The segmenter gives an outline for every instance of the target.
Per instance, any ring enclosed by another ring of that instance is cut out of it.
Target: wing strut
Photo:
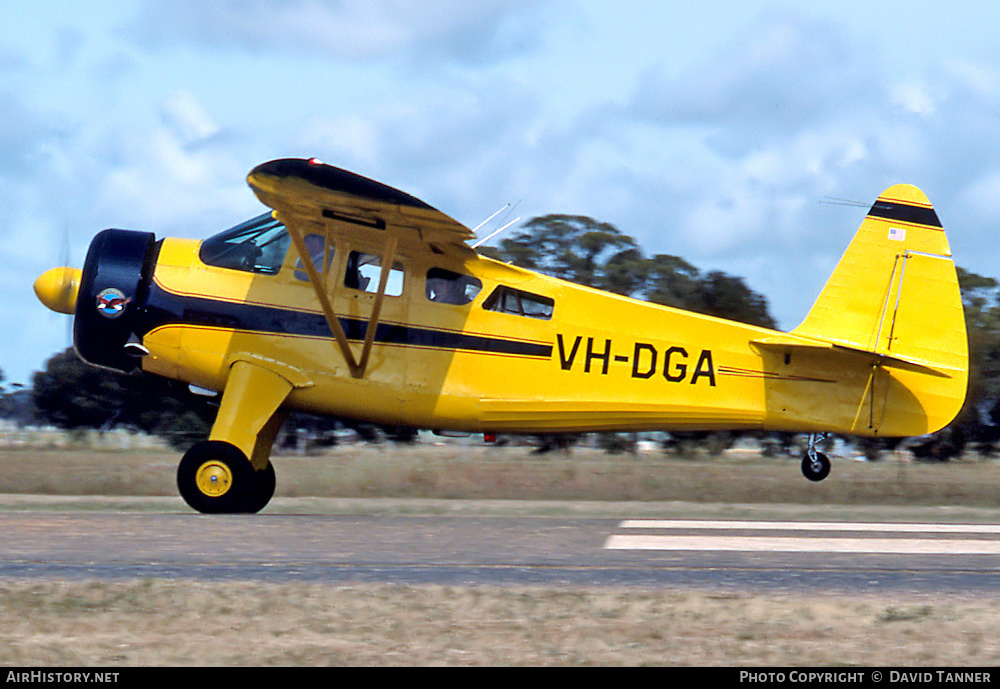
[[[376,332],[381,308],[391,267],[395,256],[398,240],[396,233],[390,231],[383,254],[381,266],[379,286],[367,325],[363,347],[358,367],[359,374],[354,377],[363,377],[366,368]]]
[[[405,193],[348,171],[323,164],[315,159],[282,159],[260,164],[249,173],[248,182],[260,200],[273,209],[290,234],[303,270],[311,283],[331,332],[352,376],[356,378],[364,377],[369,361],[387,285],[388,275],[400,242],[417,250],[455,256],[464,260],[476,254],[467,243],[474,235],[468,228],[425,203]],[[331,223],[349,223],[345,228],[349,236],[367,236],[384,246],[379,286],[364,335],[360,357],[356,358],[341,323],[333,308],[326,282],[331,273],[327,259],[332,233],[339,233],[340,227]],[[321,272],[313,261],[307,246],[307,229],[311,235],[325,232],[324,262]]]
[[[325,277],[329,271],[329,262],[326,257],[329,249],[329,230],[325,235],[325,245],[323,256],[324,276],[318,272],[305,241],[301,228],[294,223],[285,223],[303,268],[308,277],[321,306],[324,316],[353,378],[364,378],[377,328],[390,270],[399,244],[396,232],[388,231],[382,258],[382,267],[379,284],[372,310],[367,323],[364,340],[360,357],[356,359],[351,349],[348,339],[334,310],[327,291]]]

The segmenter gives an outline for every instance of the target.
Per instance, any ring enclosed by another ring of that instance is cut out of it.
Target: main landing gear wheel
[[[829,459],[824,453],[813,451],[806,454],[802,459],[801,468],[803,474],[806,479],[816,482],[824,480],[829,475],[831,468],[831,463]]]
[[[273,495],[276,487],[276,477],[274,467],[269,461],[267,467],[263,470],[252,472],[252,476],[257,485],[257,491],[254,498],[248,502],[246,512],[250,513],[254,513],[258,512],[266,506]]]
[[[186,453],[178,466],[177,481],[179,492],[188,505],[200,512],[213,514],[228,513],[255,513],[264,507],[273,495],[275,487],[275,473],[271,463],[263,471],[256,471],[241,450],[229,443],[221,441],[205,441],[195,445]]]

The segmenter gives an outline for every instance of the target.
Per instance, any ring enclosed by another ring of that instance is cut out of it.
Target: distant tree
[[[485,251],[491,257],[573,282],[686,310],[771,328],[776,327],[765,298],[748,287],[743,279],[716,270],[705,274],[679,257],[661,254],[648,258],[643,255],[635,240],[611,225],[585,216],[549,215],[532,219],[514,235],[502,241],[499,248]]]
[[[718,271],[702,274],[698,269],[676,256],[657,255],[647,261],[647,265],[643,297],[653,302],[727,319],[768,328],[776,328],[776,323],[770,314],[766,298],[748,287],[743,279]]]
[[[603,277],[602,284],[603,288],[609,291],[626,296],[641,294],[645,285],[648,281],[650,268],[649,262],[637,248],[629,248],[612,255],[608,258],[603,267]]]
[[[853,439],[853,445],[864,454],[865,458],[869,461],[877,461],[881,459],[883,453],[894,451],[902,441],[902,438],[859,437]]]
[[[573,446],[580,441],[583,436],[579,434],[537,434],[533,436],[534,444],[533,454],[542,455],[550,453],[559,452],[568,453]]]
[[[711,271],[702,279],[704,298],[704,313],[722,318],[729,319],[773,329],[778,326],[769,313],[767,302],[763,296],[747,287],[743,279],[717,271]]]
[[[610,285],[605,268],[608,257],[637,249],[635,241],[610,224],[600,222],[584,216],[562,215],[548,215],[532,219],[514,235],[502,240],[498,254],[504,260],[516,265],[580,284],[607,289]]]
[[[32,396],[37,415],[45,422],[66,429],[89,428],[106,430],[117,427],[131,428],[160,436],[181,450],[207,435],[216,411],[203,399],[190,394],[185,388],[159,377],[146,374],[128,375],[92,366],[80,360],[73,349],[68,349],[51,357],[42,371],[36,372],[33,378]]]
[[[965,403],[956,418],[949,425],[912,446],[910,451],[919,460],[946,461],[961,454],[969,445],[986,454],[992,454],[1000,437],[1000,284],[996,279],[976,274],[958,267],[957,271],[963,302],[969,346],[969,382]]]
[[[44,369],[33,375],[33,398],[36,408],[44,420],[61,428],[70,429],[84,427],[99,428],[113,421],[121,415],[124,392],[119,375],[89,366],[80,360],[71,348],[49,358]]]
[[[4,384],[6,379],[2,369],[0,369],[0,418],[6,418],[10,413],[10,401]]]
[[[652,302],[677,308],[690,309],[704,309],[704,301],[700,273],[697,268],[677,256],[658,254],[647,260],[643,286],[640,291],[645,298]]]

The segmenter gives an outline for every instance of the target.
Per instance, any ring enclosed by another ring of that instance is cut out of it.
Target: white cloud
[[[992,226],[1000,223],[1000,167],[985,171],[980,177],[970,180],[958,196],[958,201],[968,214],[976,218],[982,223]]]
[[[927,84],[922,82],[908,82],[895,85],[892,89],[891,98],[893,103],[910,113],[921,115],[929,115],[934,114],[937,98],[929,92]]]
[[[219,132],[220,128],[197,100],[188,92],[184,90],[179,90],[164,103],[162,110],[163,116],[167,124],[183,142],[189,145],[205,141]]]
[[[30,243],[54,245],[67,222],[76,234],[74,253],[81,259],[85,240],[105,225],[203,237],[260,208],[244,179],[251,166],[272,157],[312,155],[404,189],[472,226],[506,202],[522,201],[517,213],[525,218],[550,212],[585,213],[637,237],[646,251],[680,254],[705,269],[719,268],[744,276],[771,300],[778,318],[802,316],[798,299],[816,294],[864,211],[819,203],[828,195],[869,203],[889,184],[906,180],[924,188],[938,207],[959,262],[985,274],[995,274],[1000,182],[1000,60],[988,39],[979,53],[963,49],[978,21],[947,12],[951,28],[967,25],[966,34],[937,32],[932,53],[909,15],[887,42],[883,25],[894,9],[811,7],[744,20],[756,10],[747,6],[719,19],[720,2],[679,11],[665,3],[632,3],[575,13],[553,0],[464,2],[264,0],[205,2],[155,0],[52,23],[45,34],[0,38],[0,197],[8,221],[0,229],[0,254],[10,265],[4,287],[24,286],[10,302],[29,303],[31,281],[50,256]]]
[[[144,41],[158,43],[193,42],[201,45],[272,51],[279,53],[314,51],[348,59],[370,59],[400,51],[437,53],[465,60],[477,60],[523,46],[524,32],[516,32],[513,39],[504,22],[505,17],[531,3],[524,0],[481,0],[472,4],[461,0],[438,0],[434,2],[407,0],[369,0],[365,2],[339,2],[335,0],[288,0],[212,3],[189,0],[161,0],[143,4],[137,28]]]
[[[104,172],[95,191],[95,202],[98,214],[115,218],[133,228],[187,236],[197,236],[221,230],[247,213],[255,202],[245,183],[246,168],[221,145],[190,147],[173,128],[162,127],[154,130],[139,130],[131,132],[119,152],[119,159]]]
[[[38,111],[26,104],[17,94],[6,91],[0,91],[0,178],[5,177],[14,181],[20,180],[42,167],[44,161],[38,155],[45,144],[64,139],[68,134],[55,115]]]
[[[767,15],[748,27],[733,41],[718,46],[690,69],[677,74],[660,65],[646,72],[634,97],[633,108],[636,114],[662,122],[709,122],[723,124],[733,129],[729,138],[749,145],[756,137],[780,134],[838,110],[846,103],[854,102],[871,87],[870,56],[861,56],[850,38],[834,25],[791,13],[782,15]]]

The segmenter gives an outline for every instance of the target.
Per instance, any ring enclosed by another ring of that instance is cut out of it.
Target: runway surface
[[[431,516],[279,514],[208,516],[182,512],[150,513],[0,511],[0,578],[130,579],[159,577],[278,582],[371,582],[404,584],[694,587],[715,589],[876,592],[885,591],[1000,593],[1000,526],[993,524],[955,524],[684,520],[639,520],[562,516]]]

